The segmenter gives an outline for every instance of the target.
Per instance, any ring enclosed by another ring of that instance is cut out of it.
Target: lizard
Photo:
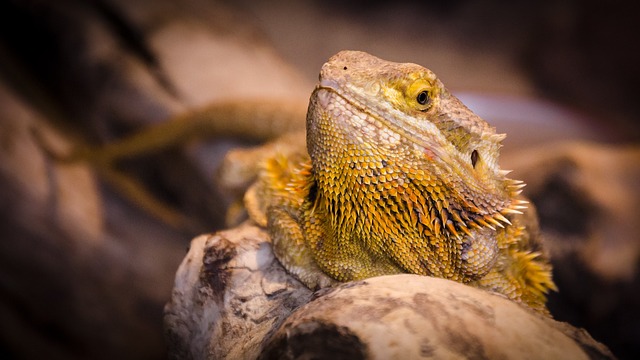
[[[524,183],[507,177],[509,171],[500,169],[498,162],[501,141],[505,138],[448,91],[433,72],[417,64],[386,61],[364,52],[342,51],[330,58],[322,67],[318,82],[310,98],[306,120],[306,148],[266,156],[259,166],[257,178],[244,195],[244,204],[251,220],[269,231],[276,259],[294,276],[312,290],[376,276],[407,273],[445,278],[497,293],[546,315],[546,295],[557,288],[552,279],[550,263],[544,252],[538,233],[534,209],[521,194]]]
[[[239,193],[255,178],[256,182],[245,192],[244,205],[251,219],[259,225],[268,228],[276,257],[286,269],[308,287],[314,289],[379,275],[407,273],[442,277],[496,292],[546,314],[546,293],[557,288],[551,279],[551,266],[540,244],[534,210],[522,213],[528,203],[519,196],[524,183],[506,178],[508,171],[500,170],[497,163],[500,143],[504,138],[451,94],[431,71],[417,65],[388,62],[362,52],[344,51],[332,57],[322,68],[319,83],[311,95],[306,120],[306,151],[298,133],[290,133],[256,150],[232,151],[227,155],[220,180],[222,186]],[[179,143],[195,135],[248,133],[243,124],[266,139],[298,128],[298,111],[283,103],[241,103],[217,104],[189,113],[116,143],[96,148],[80,147],[67,156],[55,156],[65,161],[89,161],[146,208],[170,223],[186,223],[181,217],[148,194],[141,186],[114,170],[113,163],[118,159]],[[229,121],[239,117],[247,121]]]

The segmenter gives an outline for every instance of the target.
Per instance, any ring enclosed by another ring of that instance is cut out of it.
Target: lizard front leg
[[[292,274],[309,288],[313,290],[331,286],[337,283],[337,281],[326,275],[320,268],[314,259],[312,253],[305,240],[305,237],[299,224],[291,215],[287,210],[281,207],[271,207],[268,211],[268,228],[273,244],[273,250],[276,257],[285,268]]]
[[[313,188],[313,176],[309,170],[311,166],[309,158],[303,151],[296,151],[292,148],[288,153],[283,153],[278,149],[267,157],[261,162],[257,180],[246,192],[244,198],[244,204],[250,218],[259,225],[267,228],[271,237],[273,250],[276,257],[285,268],[299,280],[311,289],[317,289],[334,285],[336,281],[323,272],[317,264],[309,247],[300,219],[304,213],[303,208],[308,209],[309,195]]]

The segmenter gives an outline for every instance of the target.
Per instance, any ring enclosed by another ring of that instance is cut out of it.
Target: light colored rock
[[[290,359],[327,356],[333,352],[348,353],[356,358],[379,359],[417,359],[424,358],[447,359],[485,358],[492,359],[589,359],[591,349],[595,346],[603,357],[610,356],[605,348],[589,338],[583,339],[574,338],[571,327],[544,317],[500,296],[444,279],[405,274],[373,278],[340,286],[299,309],[285,322],[271,339],[263,358]]]
[[[297,307],[309,301],[312,292],[287,274],[274,257],[266,233],[255,226],[244,225],[235,229],[198,237],[192,241],[189,252],[178,269],[171,301],[165,308],[165,325],[171,358],[180,359],[226,358],[231,359],[256,358],[260,352],[265,338]]]
[[[273,256],[267,234],[262,230],[246,223],[237,228],[193,239],[189,253],[178,270],[171,302],[165,308],[165,324],[171,357],[178,359],[195,358],[274,359],[325,358],[339,357],[377,359],[460,358],[559,359],[614,358],[606,348],[589,337],[585,332],[533,312],[501,296],[447,280],[407,274],[373,278],[319,291],[315,295],[286,273]]]

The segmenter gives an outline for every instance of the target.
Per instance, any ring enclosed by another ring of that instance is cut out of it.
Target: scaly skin
[[[508,179],[497,163],[501,139],[505,138],[450,94],[431,71],[417,65],[388,62],[362,52],[344,51],[334,56],[322,67],[319,83],[311,96],[307,117],[307,149],[271,157],[264,162],[257,181],[246,194],[245,203],[251,218],[269,229],[277,258],[292,273],[310,288],[329,286],[336,283],[389,274],[410,273],[446,278],[497,292],[541,312],[545,312],[546,293],[556,287],[552,281],[550,264],[541,253],[534,216],[522,214],[527,202],[519,198],[522,182]]]

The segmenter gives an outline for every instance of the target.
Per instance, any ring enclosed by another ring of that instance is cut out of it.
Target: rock
[[[235,229],[198,237],[193,240],[188,253],[178,270],[171,300],[165,309],[165,326],[169,347],[170,357],[178,359],[230,358],[228,359],[256,358],[262,349],[264,339],[296,308],[311,300],[312,292],[285,272],[274,257],[266,232],[254,226],[244,225]]]
[[[392,359],[443,358],[532,358],[546,359],[557,358],[586,359],[592,356],[599,358],[614,358],[606,348],[581,331],[531,312],[501,296],[443,279],[406,274],[373,278],[337,287],[296,311],[279,329],[270,340],[261,358],[330,358],[332,354],[348,354],[350,358]]]
[[[533,312],[501,296],[447,280],[407,274],[373,278],[345,284],[313,294],[284,271],[272,254],[267,233],[252,225],[244,224],[237,228],[193,239],[189,253],[179,268],[171,301],[165,309],[165,324],[171,357],[176,359],[197,358],[292,359],[296,358],[405,359],[430,357],[437,358],[534,358],[610,359],[614,358],[607,348],[592,339],[583,331]]]

